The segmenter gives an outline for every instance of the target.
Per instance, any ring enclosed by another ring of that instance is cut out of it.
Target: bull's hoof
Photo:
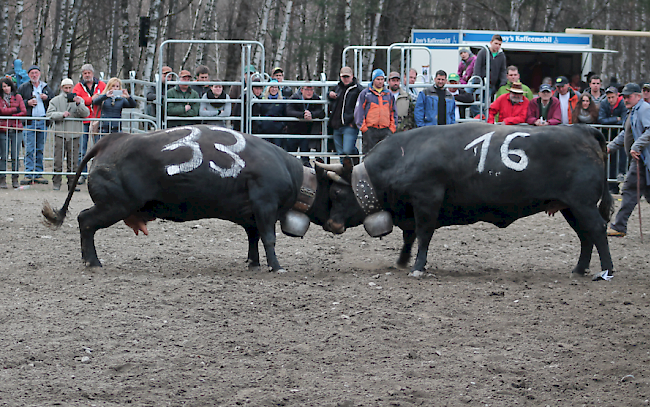
[[[253,265],[249,265],[248,267],[249,271],[256,272],[257,272],[261,271],[261,267],[259,265],[255,266]]]
[[[397,268],[404,269],[408,267],[408,263],[410,259],[410,256],[403,256],[406,258],[402,258],[402,256],[399,257],[396,263]]]
[[[420,278],[424,276],[426,274],[422,271],[418,270],[414,270],[407,275],[410,277]]]
[[[86,267],[102,267],[102,266],[101,262],[97,259],[98,260],[84,261],[84,263]]]
[[[276,273],[287,273],[287,270],[283,268],[281,268],[274,271]]]
[[[596,274],[592,279],[594,281],[601,281],[599,280],[610,281],[613,277],[613,271],[605,270],[601,272]]]

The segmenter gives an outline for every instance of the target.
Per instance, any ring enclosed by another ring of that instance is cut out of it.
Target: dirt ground
[[[66,194],[41,185],[29,189],[0,191],[0,291],[1,295],[0,406],[343,406],[646,406],[650,404],[650,285],[649,278],[650,205],[643,203],[646,243],[641,244],[636,213],[631,217],[628,237],[609,239],[617,272],[612,282],[592,282],[590,277],[571,277],[570,272],[578,259],[579,241],[562,217],[533,216],[502,230],[488,224],[443,228],[435,233],[429,254],[428,276],[416,280],[394,266],[402,240],[398,229],[382,240],[370,238],[360,226],[335,237],[312,224],[304,240],[278,235],[277,253],[288,274],[248,271],[244,229],[218,219],[184,223],[156,221],[149,224],[149,237],[137,236],[122,223],[98,233],[96,242],[103,269],[87,269],[81,264],[77,214],[92,203],[85,189],[75,194],[67,220],[58,231],[44,227],[39,211],[44,198],[60,208]],[[597,253],[592,262],[592,273],[600,270]]]

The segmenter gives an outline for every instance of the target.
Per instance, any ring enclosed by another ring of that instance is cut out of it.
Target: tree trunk
[[[204,0],[199,0],[196,9],[195,15],[193,21],[191,35],[191,39],[197,39],[196,30],[200,16],[202,1]],[[185,66],[190,56],[194,44],[190,43],[188,47],[187,51],[183,58],[181,65],[181,69],[185,69]]]
[[[7,2],[4,2],[1,9],[2,14],[0,18],[3,20],[0,23],[0,44],[6,44],[8,39],[8,30],[9,10],[9,6]],[[0,66],[4,66],[6,72],[12,65],[13,60],[6,54],[4,47],[0,47]]]
[[[207,40],[210,27],[215,31],[215,36],[217,30],[216,21],[213,25],[215,5],[215,0],[208,0],[205,10],[203,14],[203,18],[201,27],[200,40]],[[207,65],[207,55],[209,51],[209,47],[205,44],[197,44],[196,61],[196,65]],[[216,71],[218,71],[218,62]]]
[[[133,70],[133,63],[132,58],[133,48],[131,38],[129,19],[130,15],[128,8],[129,4],[129,0],[120,0],[121,16],[120,27],[121,35],[120,33],[122,49],[122,70],[124,73],[123,77],[128,78],[129,72]]]
[[[282,28],[280,39],[278,44],[278,48],[274,59],[273,66],[280,66],[282,59],[282,57],[286,47],[287,34],[291,17],[293,2],[292,0],[288,0],[286,6],[284,16],[284,22]]]
[[[72,78],[73,72],[71,61],[73,61],[74,57],[71,52],[72,50],[72,44],[77,27],[78,18],[83,4],[83,0],[71,0],[70,11],[66,20],[67,27],[66,32],[65,45],[62,72],[65,72],[68,77]]]
[[[381,19],[384,4],[384,0],[379,0],[378,11],[375,15],[371,33],[371,46],[377,46],[377,41],[379,26]],[[370,77],[374,66],[375,56],[376,53],[374,49],[371,49],[369,54],[367,70],[367,75]]]
[[[169,0],[168,14],[164,21],[165,32],[163,36],[162,35],[162,40],[172,39],[176,39],[177,16],[175,16],[177,4],[175,0]],[[175,58],[176,44],[172,43],[168,45],[167,58],[167,64],[174,69],[177,69]]]
[[[611,75],[608,71],[609,61],[612,55],[609,54],[604,54],[602,60],[601,71],[602,75],[606,75],[608,80]],[[611,29],[611,15],[609,2],[607,2],[605,8],[605,29],[607,30]],[[604,49],[611,49],[611,42],[612,36],[605,36],[604,41]],[[603,83],[605,82],[605,78],[603,78]]]
[[[270,11],[271,10],[272,0],[264,0],[261,19],[259,27],[259,33],[255,38],[264,45],[268,29],[268,23]],[[258,46],[256,48],[253,60],[253,64],[261,70],[265,70],[260,65],[263,49]]]
[[[252,13],[252,7],[251,0],[241,0],[239,4],[239,8],[235,22],[229,31],[228,39],[234,40],[246,38],[246,31],[250,24],[250,20]],[[240,57],[241,53],[241,46],[235,44],[227,45],[227,50],[226,54],[230,57],[227,58],[226,77],[231,78],[231,77],[238,78],[240,77],[241,61]]]
[[[50,59],[48,72],[52,76],[50,81],[54,86],[61,78],[62,73],[61,69],[63,56],[63,48],[65,34],[67,31],[65,25],[68,7],[68,0],[64,0],[63,2],[56,2],[54,25],[52,30],[52,34],[54,39],[52,54]],[[51,88],[58,89],[58,85]]]
[[[118,0],[113,0],[113,9],[111,15],[111,30],[109,46],[110,54],[110,61],[109,76],[112,77],[118,76],[117,68],[118,62],[118,41],[119,33],[117,25],[117,18],[118,12],[117,10]]]
[[[149,14],[151,21],[151,25],[149,33],[149,38],[145,54],[145,62],[142,76],[144,81],[150,81],[154,70],[154,63],[156,58],[156,54],[158,41],[158,33],[160,21],[159,19],[161,6],[162,6],[162,0],[152,0],[150,5]]]
[[[526,0],[510,0],[510,31],[520,31],[520,24],[521,10]]]
[[[351,27],[352,5],[352,0],[345,0],[345,25],[344,44],[344,48],[351,44]]]

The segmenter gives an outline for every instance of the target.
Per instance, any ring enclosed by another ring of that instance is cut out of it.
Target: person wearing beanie
[[[461,60],[459,63],[457,73],[460,78],[460,83],[467,84],[469,80],[473,75],[476,57],[471,51],[469,47],[459,47],[459,52]]]
[[[372,82],[369,88],[363,90],[359,95],[354,115],[356,124],[362,133],[362,153],[365,154],[378,143],[396,131],[396,124],[398,119],[393,96],[384,86],[385,78],[385,73],[380,69],[375,69],[372,73]]]
[[[75,118],[80,119],[88,117],[90,110],[86,106],[83,98],[72,92],[74,84],[72,80],[68,78],[64,78],[60,85],[61,92],[50,101],[47,111],[47,117],[51,119],[50,129],[54,134],[55,141],[54,146],[54,172],[59,173],[63,171],[62,164],[65,155],[67,167],[66,171],[72,173],[77,172],[79,151],[79,139],[83,132],[83,121],[75,120],[68,120],[68,118]],[[57,174],[53,176],[52,181],[54,190],[60,190],[62,178],[62,175]],[[74,175],[67,175],[68,186],[68,190],[75,189],[74,179]]]
[[[43,167],[43,153],[46,141],[45,120],[27,120],[25,124],[23,135],[25,147],[25,157],[24,161],[26,174],[24,179],[19,183],[22,185],[27,185],[35,183],[44,184],[48,184],[48,180],[42,177]],[[29,81],[22,84],[18,89],[18,94],[20,94],[24,101],[28,117],[45,117],[50,101],[54,94],[45,82],[41,81],[41,73],[40,68],[36,65],[32,65],[28,70]]]

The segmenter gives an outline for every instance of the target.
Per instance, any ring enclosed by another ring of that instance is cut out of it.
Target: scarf
[[[219,96],[215,96],[211,88],[209,88],[206,94],[208,99],[216,100],[219,99],[224,99],[226,98],[226,94],[223,90],[222,92]],[[225,103],[216,103],[212,102],[210,103],[214,108],[219,109],[225,107]]]

